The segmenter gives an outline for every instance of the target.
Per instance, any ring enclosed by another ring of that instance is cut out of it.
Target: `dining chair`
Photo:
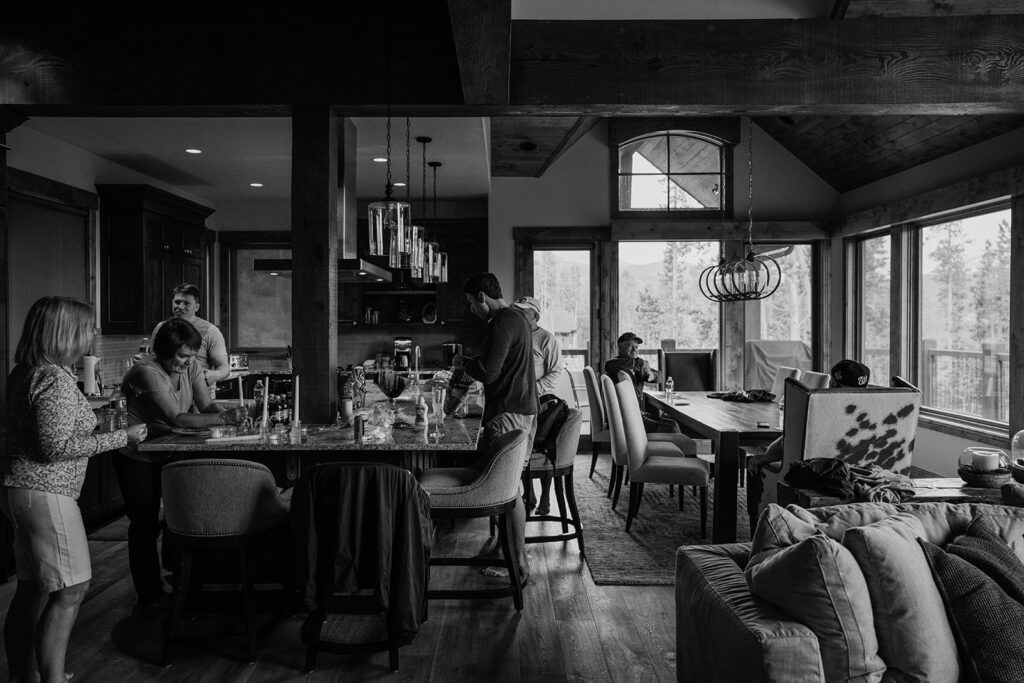
[[[687,457],[679,446],[671,441],[655,441],[648,438],[632,384],[627,381],[616,383],[615,388],[628,462],[630,485],[630,504],[626,522],[627,534],[640,508],[645,483],[679,485],[679,509],[683,510],[683,486],[688,485],[700,487],[701,535],[706,536],[707,508],[707,487],[710,475],[710,465],[697,457]]]
[[[762,484],[759,496],[756,487],[748,486],[748,496],[757,496],[748,501],[748,508],[753,519],[770,503],[777,502],[777,483],[781,481],[792,462],[812,458],[837,458],[853,466],[877,465],[885,470],[906,474],[911,467],[922,394],[917,388],[898,377],[893,377],[893,387],[883,387],[810,389],[800,381],[791,378],[785,379],[785,405],[782,456],[781,462],[764,464],[754,476],[759,476]]]
[[[497,437],[478,461],[480,467],[428,468],[419,475],[419,484],[429,493],[432,519],[476,518],[498,516],[499,545],[503,552],[504,566],[508,569],[510,585],[503,587],[484,589],[428,589],[427,599],[444,599],[457,598],[481,599],[512,596],[516,610],[523,610],[522,590],[525,577],[520,578],[518,563],[511,547],[513,510],[519,496],[521,473],[529,454],[528,433],[522,430],[513,430]],[[430,566],[474,566],[483,567],[495,565],[495,560],[484,557],[437,557],[431,556]]]
[[[825,389],[830,388],[831,378],[829,374],[810,371],[803,371],[799,377],[800,382],[805,385],[808,389]]]
[[[525,536],[525,543],[533,543],[577,540],[581,559],[585,552],[582,523],[577,505],[573,483],[573,466],[578,449],[582,419],[582,412],[577,409],[570,409],[568,416],[558,431],[555,444],[555,458],[552,463],[547,453],[536,451],[531,453],[528,471],[531,479],[552,478],[559,515],[528,515],[525,522],[560,522],[562,534],[532,535]],[[573,531],[569,531],[568,526],[573,526]]]
[[[628,457],[620,408],[614,382],[606,375],[602,375],[601,380],[602,397],[608,419],[611,437],[610,443],[612,455],[612,475],[609,479],[609,487],[606,497],[612,497],[612,509],[616,508],[622,484],[628,480]],[[675,433],[647,433],[648,441],[668,442],[677,446],[682,456],[697,456],[708,462],[713,464],[713,456],[701,455],[702,442],[683,434]],[[674,485],[670,485],[670,498],[673,493]],[[629,381],[628,377],[621,373],[627,378],[623,381]]]
[[[256,621],[253,572],[259,568],[254,561],[253,550],[262,543],[274,540],[290,542],[287,526],[291,502],[277,489],[272,472],[265,465],[245,460],[223,459],[193,459],[169,463],[162,469],[161,480],[165,531],[168,542],[179,555],[173,578],[170,614],[164,630],[163,665],[170,665],[174,643],[187,638],[194,642],[202,638],[188,637],[180,631],[190,590],[203,590],[203,585],[194,585],[192,574],[194,554],[227,550],[236,552],[243,602],[247,662],[255,661],[259,631],[277,623],[277,619],[259,628]],[[276,548],[274,554],[290,558],[290,548]],[[291,566],[284,576],[286,584],[290,584]]]
[[[788,377],[797,380],[801,377],[801,369],[785,366],[779,366],[777,370],[771,391],[775,396],[777,400],[782,398],[785,387],[785,381]]]
[[[593,367],[588,365],[583,370],[586,387],[590,417],[590,434],[592,446],[592,457],[589,474],[590,479],[593,475],[599,455],[599,444],[611,442],[606,413],[601,396],[597,375]]]
[[[291,511],[295,538],[304,540],[304,551],[296,555],[296,575],[303,583],[305,603],[310,611],[299,632],[306,649],[305,671],[310,672],[316,668],[318,651],[341,654],[388,651],[390,671],[398,671],[400,646],[411,643],[427,616],[426,594],[433,527],[430,518],[430,499],[410,471],[386,463],[325,463],[311,467],[297,484]],[[336,637],[349,635],[341,629],[330,629],[331,639],[322,636],[324,622],[333,614],[362,614],[382,616],[386,638],[341,641]]]

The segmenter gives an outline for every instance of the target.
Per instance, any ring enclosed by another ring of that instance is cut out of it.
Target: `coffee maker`
[[[456,342],[450,341],[442,343],[442,350],[444,365],[445,368],[450,368],[453,364],[455,356],[463,354],[463,344]]]
[[[411,338],[405,337],[394,337],[394,366],[395,370],[410,370],[412,366],[412,342]]]

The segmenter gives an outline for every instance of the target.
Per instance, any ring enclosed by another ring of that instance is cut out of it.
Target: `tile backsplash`
[[[133,356],[138,353],[142,338],[138,335],[96,335],[92,354],[100,358],[99,368],[103,385],[120,384]]]

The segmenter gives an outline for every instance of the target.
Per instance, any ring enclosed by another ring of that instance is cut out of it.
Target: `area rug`
[[[574,488],[583,525],[586,553],[586,562],[596,585],[673,585],[675,574],[675,552],[680,545],[710,544],[713,520],[713,486],[709,487],[707,537],[701,539],[699,495],[695,496],[689,486],[684,495],[684,510],[679,512],[677,497],[669,498],[668,485],[646,485],[640,510],[628,534],[625,530],[626,515],[629,505],[628,484],[624,484],[616,510],[611,510],[611,500],[605,497],[610,469],[608,455],[601,456],[592,479],[588,477],[591,455],[580,455],[576,459],[574,469]],[[737,493],[738,541],[750,540],[749,525],[746,512],[746,491],[741,486]]]

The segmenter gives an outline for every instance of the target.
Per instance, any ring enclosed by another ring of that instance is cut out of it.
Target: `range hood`
[[[343,258],[338,260],[338,281],[350,283],[381,282],[392,282],[392,275],[390,271],[361,258]],[[253,270],[266,272],[289,278],[292,270],[292,259],[253,259]]]

